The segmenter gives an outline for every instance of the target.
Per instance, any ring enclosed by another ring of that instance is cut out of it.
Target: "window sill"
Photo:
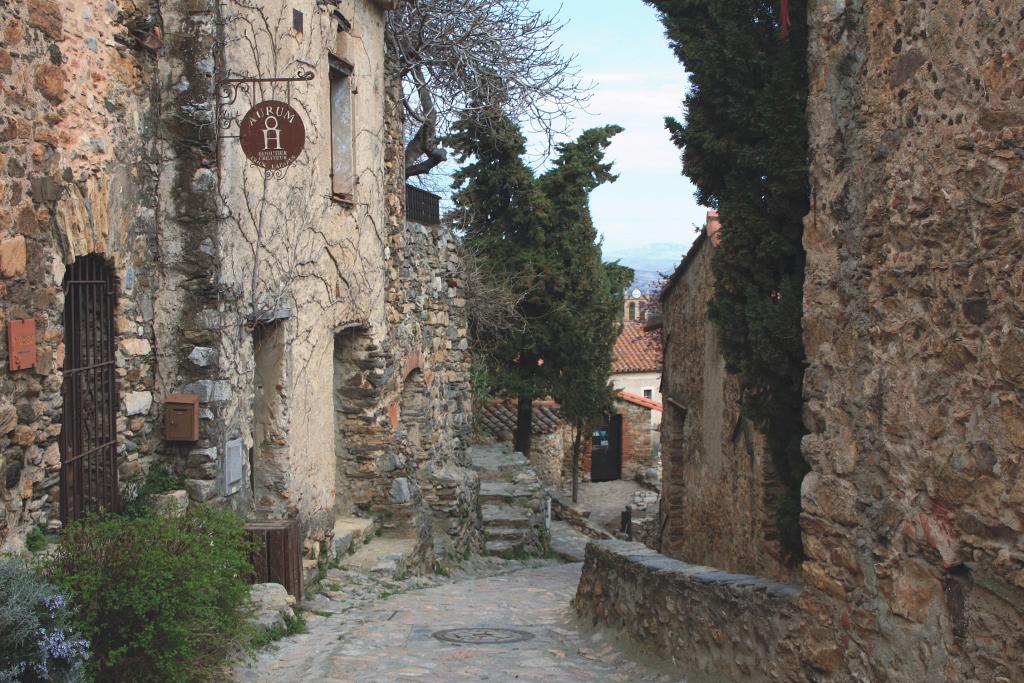
[[[355,202],[351,194],[332,193],[330,197],[332,202],[351,208],[355,206]]]

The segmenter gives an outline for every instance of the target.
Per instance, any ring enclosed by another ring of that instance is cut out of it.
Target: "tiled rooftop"
[[[662,352],[660,334],[657,330],[645,331],[645,323],[626,321],[621,333],[617,340],[614,348],[613,373],[658,372],[662,371]]]
[[[514,432],[517,424],[517,407],[515,401],[493,401],[484,407],[480,418],[483,425],[491,434],[496,436],[502,431],[506,430]],[[532,433],[537,434],[550,434],[563,425],[558,413],[558,405],[549,401],[534,401],[533,408]]]
[[[662,403],[634,394],[630,392],[621,391],[617,393],[621,399],[627,402],[637,405],[641,407],[660,412],[663,411],[663,407]]]

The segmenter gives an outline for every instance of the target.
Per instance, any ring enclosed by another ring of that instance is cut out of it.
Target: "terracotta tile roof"
[[[483,408],[480,418],[483,425],[491,434],[497,436],[502,430],[514,431],[517,423],[517,407],[515,401],[493,401]],[[557,404],[551,401],[534,401],[533,406],[532,434],[549,434],[557,430],[564,424],[559,416]]]
[[[621,391],[617,393],[621,399],[630,403],[659,412],[663,412],[663,407],[662,403],[648,399],[630,392]]]
[[[662,371],[662,352],[660,334],[655,331],[646,331],[644,323],[627,321],[615,344],[612,369],[614,373],[657,372]]]

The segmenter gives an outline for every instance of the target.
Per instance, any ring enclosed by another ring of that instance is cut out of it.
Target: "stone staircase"
[[[386,577],[405,576],[431,570],[432,549],[429,539],[412,528],[391,528],[373,518],[353,517],[338,517],[335,522],[333,543],[337,566],[345,570],[362,574]]]
[[[350,517],[338,517],[335,521],[333,543],[336,557],[343,557],[349,552],[350,548],[358,548],[363,541],[372,538],[378,528],[377,521],[372,518]]]
[[[470,447],[469,456],[473,467],[480,475],[481,520],[484,528],[485,554],[507,558],[544,555],[549,549],[548,516],[548,499],[539,479],[524,456],[500,444]]]

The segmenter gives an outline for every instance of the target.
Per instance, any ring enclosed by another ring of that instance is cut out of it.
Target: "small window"
[[[338,199],[350,200],[353,196],[355,180],[353,154],[353,118],[351,77],[352,65],[332,55],[329,60],[330,64],[331,153],[331,173],[332,195]]]
[[[634,302],[630,302],[628,306],[628,320],[632,321],[636,321],[636,305]]]
[[[653,390],[651,389],[643,389],[643,397],[646,399],[652,399],[653,397]]]
[[[292,15],[293,21],[293,30],[301,33],[303,32],[304,18],[303,13],[297,9],[293,9]]]

